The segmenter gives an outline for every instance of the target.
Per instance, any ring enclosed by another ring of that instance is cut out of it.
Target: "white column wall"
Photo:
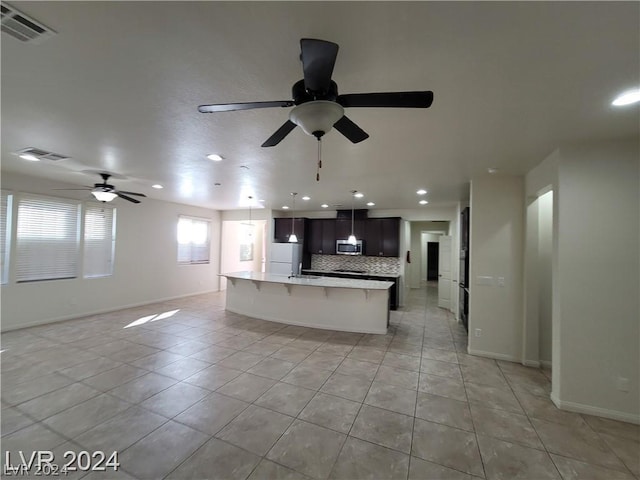
[[[539,358],[542,366],[551,367],[552,353],[552,272],[553,242],[553,191],[549,191],[538,198],[538,250],[537,259],[538,291],[539,339]]]
[[[523,298],[524,194],[523,176],[487,175],[473,179],[471,183],[470,262],[469,353],[488,356],[504,360],[521,361],[522,355]],[[498,286],[498,277],[504,277],[504,286]],[[480,336],[476,336],[476,329],[480,329]],[[480,277],[488,277],[484,281]]]
[[[640,147],[638,142],[618,142],[561,149],[558,173],[558,211],[557,274],[557,305],[554,297],[554,346],[553,357],[554,379],[560,386],[551,393],[553,401],[563,408],[640,423],[640,325],[639,293],[640,289],[640,186]],[[620,388],[621,379],[628,379],[628,387]]]

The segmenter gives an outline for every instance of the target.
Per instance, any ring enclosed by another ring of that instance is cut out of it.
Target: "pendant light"
[[[295,212],[295,197],[297,194],[297,192],[292,192],[291,195],[293,199],[292,220],[291,233],[288,240],[289,243],[297,243],[298,241],[294,228]]]
[[[253,233],[252,214],[252,202],[253,196],[248,196],[249,204],[249,218],[248,233],[249,241],[252,242]]]
[[[244,222],[241,223],[243,229],[242,234],[242,238],[243,242],[249,244],[253,243],[254,226],[252,222],[252,202],[253,196],[248,196],[249,204],[249,219],[248,223]]]
[[[357,241],[356,237],[354,233],[354,201],[355,195],[358,191],[354,190],[350,193],[352,193],[352,206],[351,227],[351,234],[348,238],[348,243],[352,245],[356,245]]]

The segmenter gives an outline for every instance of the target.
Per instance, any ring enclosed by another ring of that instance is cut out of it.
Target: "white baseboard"
[[[526,360],[526,359],[522,361],[522,364],[525,366],[537,368],[539,368],[541,367],[541,363],[540,361],[532,360]]]
[[[508,355],[491,352],[487,352],[473,349],[469,348],[467,350],[469,354],[489,358],[499,360],[509,361],[512,362],[521,363],[521,359]]]
[[[640,414],[636,414],[612,410],[578,403],[560,400],[553,391],[550,396],[551,400],[559,409],[579,413],[602,417],[625,422],[635,424],[640,424]]]
[[[46,319],[23,323],[19,325],[12,325],[5,328],[3,324],[0,332],[7,332],[32,327],[57,323],[80,318],[109,313],[121,310],[143,306],[161,302],[179,299],[199,295],[218,292],[220,290],[208,290],[199,292],[185,294],[176,296],[166,297],[125,305],[115,306],[104,309],[85,312],[63,316],[50,319]]]
[[[541,360],[540,363],[542,367],[543,368],[548,369],[552,369],[552,361]]]

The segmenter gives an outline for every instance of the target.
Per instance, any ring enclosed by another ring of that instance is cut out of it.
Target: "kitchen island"
[[[291,276],[254,272],[234,272],[220,275],[227,278],[226,309],[232,312],[270,321],[316,328],[363,333],[386,334],[389,316],[389,290],[393,282],[354,279],[332,278],[307,275]]]

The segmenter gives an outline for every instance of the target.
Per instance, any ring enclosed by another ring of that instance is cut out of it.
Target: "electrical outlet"
[[[475,337],[481,337],[482,333],[482,330],[478,328],[476,328],[474,332],[475,333]]]
[[[497,278],[497,285],[500,287],[504,287],[505,285],[505,277],[501,276]]]
[[[619,376],[617,380],[617,389],[620,391],[625,392],[629,392],[630,387],[630,383],[628,378],[621,377]]]

